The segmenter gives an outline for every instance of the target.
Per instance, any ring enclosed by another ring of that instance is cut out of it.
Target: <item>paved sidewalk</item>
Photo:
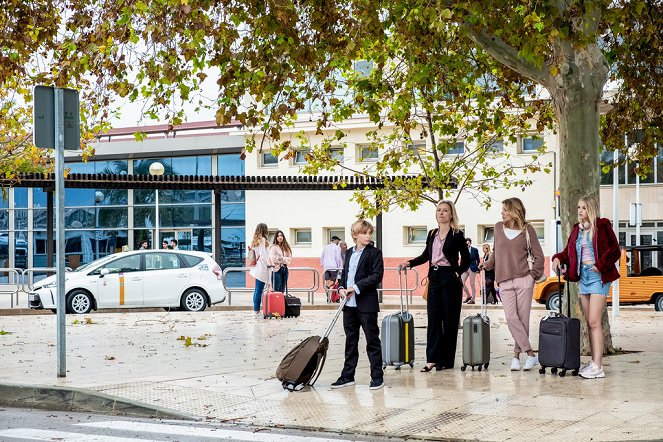
[[[416,328],[417,362],[414,369],[386,369],[384,390],[368,390],[369,374],[365,353],[361,353],[356,386],[333,391],[328,386],[338,377],[343,361],[343,330],[339,323],[333,333],[326,366],[314,389],[296,393],[284,392],[273,373],[284,354],[304,337],[322,332],[333,313],[329,310],[305,310],[300,318],[258,322],[246,311],[215,311],[199,313],[99,313],[82,316],[68,316],[67,379],[56,379],[55,334],[55,315],[0,316],[0,329],[12,333],[0,335],[0,383],[65,386],[87,389],[132,402],[217,421],[269,427],[320,429],[350,433],[428,439],[531,440],[647,440],[663,438],[663,326],[663,314],[651,311],[622,309],[622,317],[611,320],[615,344],[634,353],[605,358],[606,379],[584,380],[576,377],[509,371],[511,341],[501,308],[490,308],[492,358],[489,370],[460,372],[460,345],[456,370],[426,373],[418,372],[425,359],[425,328]],[[531,333],[535,343],[542,310],[533,310]],[[416,327],[425,326],[425,312],[414,309]],[[181,337],[191,337],[193,345],[186,347]],[[463,317],[479,309],[464,307]]]

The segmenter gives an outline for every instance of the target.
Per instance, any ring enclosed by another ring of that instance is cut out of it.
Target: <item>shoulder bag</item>
[[[525,231],[527,246],[527,258],[529,270],[533,272],[534,262],[535,264],[535,259],[532,253],[531,247],[530,234],[529,236],[528,226],[526,226]],[[540,283],[546,281],[547,277],[544,272],[539,278],[535,280],[535,283]]]

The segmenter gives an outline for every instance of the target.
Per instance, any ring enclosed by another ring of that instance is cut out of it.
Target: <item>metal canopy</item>
[[[72,188],[133,189],[179,189],[202,190],[342,190],[375,189],[384,187],[385,180],[362,176],[222,176],[172,175],[153,176],[149,175],[71,173],[65,179],[65,187]],[[52,188],[55,182],[53,174],[28,173],[19,175],[16,180],[0,179],[0,186],[7,187],[31,187]],[[393,181],[396,177],[391,177],[388,181]]]

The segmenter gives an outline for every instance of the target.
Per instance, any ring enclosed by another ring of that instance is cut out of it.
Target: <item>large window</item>
[[[644,177],[640,177],[640,184],[663,184],[663,146],[659,145],[657,154],[651,161],[651,171]],[[618,171],[618,184],[636,184],[636,176],[635,172],[636,164],[632,162],[624,162],[624,155],[620,153],[617,161],[622,164],[617,165]],[[613,184],[613,174],[614,156],[613,152],[603,149],[601,153],[601,185],[609,185]]]

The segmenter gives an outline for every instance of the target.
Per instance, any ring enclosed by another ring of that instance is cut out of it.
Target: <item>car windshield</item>
[[[111,259],[114,255],[109,255],[107,256],[106,256],[90,262],[81,266],[74,270],[74,272],[84,272],[97,265],[107,261]]]

